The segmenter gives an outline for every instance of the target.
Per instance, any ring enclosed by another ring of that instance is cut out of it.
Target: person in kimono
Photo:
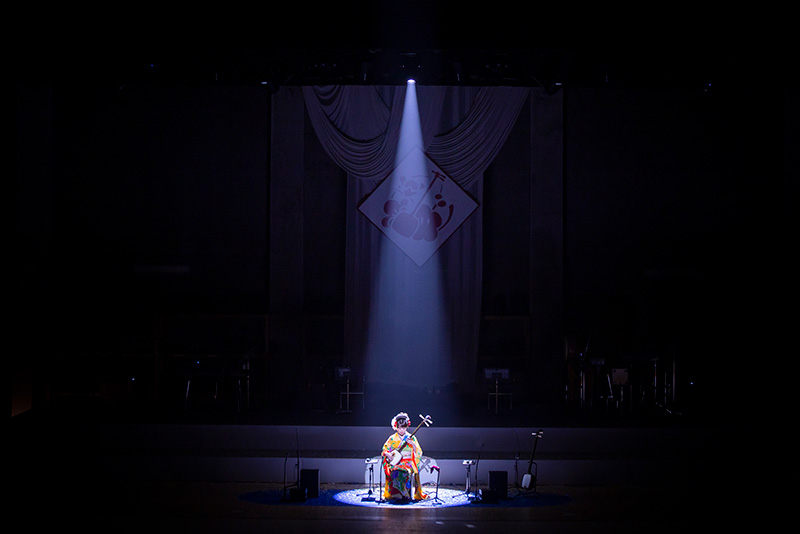
[[[391,420],[391,425],[395,432],[387,439],[382,448],[382,453],[385,477],[384,499],[401,501],[408,500],[421,500],[427,497],[422,492],[420,481],[419,466],[423,452],[418,440],[408,432],[411,422],[407,413],[400,412]]]

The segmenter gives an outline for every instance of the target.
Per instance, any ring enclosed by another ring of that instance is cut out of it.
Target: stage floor
[[[339,501],[334,496],[353,492],[366,494],[368,487],[361,485],[322,484],[319,497],[300,502],[283,500],[284,486],[274,484],[185,482],[159,483],[134,483],[118,486],[81,488],[72,481],[43,481],[37,492],[26,495],[16,494],[12,517],[24,518],[26,526],[46,530],[80,527],[83,532],[224,532],[228,534],[243,532],[345,532],[352,534],[367,532],[593,532],[642,533],[677,532],[719,518],[710,495],[707,502],[699,500],[694,493],[673,488],[630,486],[545,486],[537,488],[536,495],[521,498],[512,487],[507,498],[494,503],[466,502],[457,506],[420,507],[400,505],[362,506]],[[464,487],[443,488],[455,494],[463,493]]]
[[[713,434],[676,418],[634,419],[625,416],[591,421],[544,417],[536,411],[516,420],[517,414],[484,414],[463,427],[438,424],[424,430],[424,447],[453,477],[440,485],[454,502],[465,489],[461,459],[482,456],[478,488],[486,488],[486,474],[494,468],[508,471],[510,499],[492,503],[460,502],[451,506],[369,506],[335,499],[335,495],[363,496],[369,489],[364,480],[364,464],[389,434],[388,420],[359,418],[359,414],[316,414],[301,421],[263,420],[225,416],[224,421],[196,413],[165,421],[107,418],[101,412],[87,418],[62,410],[42,416],[14,418],[11,428],[13,462],[10,479],[12,520],[42,531],[79,527],[84,532],[179,532],[322,532],[508,532],[649,532],[674,532],[714,520],[716,526],[737,516],[722,514],[718,506],[731,491],[732,484],[719,482],[704,465],[726,450]],[[286,485],[278,482],[289,467],[290,481],[299,442],[303,468],[320,467],[320,497],[297,503],[282,500]],[[524,472],[532,441],[530,433],[542,427],[545,433],[536,454],[540,475],[536,498],[521,499],[516,492],[513,458],[518,457]],[[329,466],[338,463],[355,466],[344,477]],[[449,449],[456,442],[461,449]]]

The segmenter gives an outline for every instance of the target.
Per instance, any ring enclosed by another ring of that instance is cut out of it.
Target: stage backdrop
[[[345,361],[363,371],[367,381],[379,383],[407,382],[436,386],[473,380],[477,356],[482,272],[482,202],[483,174],[501,148],[529,94],[529,88],[495,87],[416,87],[422,147],[398,146],[407,90],[407,86],[328,86],[302,88],[309,118],[327,154],[347,173],[345,341]],[[395,245],[387,244],[387,237],[358,208],[395,167],[397,161],[418,148],[478,205],[452,235],[438,248],[432,259],[419,265]]]

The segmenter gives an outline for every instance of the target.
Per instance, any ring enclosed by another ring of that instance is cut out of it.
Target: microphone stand
[[[515,457],[514,466],[515,476],[514,485],[517,490],[518,494],[520,489],[519,478],[519,470],[518,463],[521,455],[520,448],[520,443],[519,436],[515,430],[514,433],[517,439],[518,447],[518,451]]]
[[[435,496],[432,502],[443,502],[438,496],[438,491],[440,483],[440,468],[437,466],[431,466],[430,468],[431,472],[436,469],[437,475],[436,489]]]
[[[287,500],[286,493],[286,489],[296,488],[296,493],[293,497],[290,490],[290,500],[300,499],[305,500],[300,493],[300,463],[299,440],[299,436],[296,428],[296,440],[297,450],[296,452],[297,456],[295,468],[295,475],[296,473],[295,483],[291,485],[286,485],[286,464],[288,460],[289,453],[286,454],[284,462],[284,486],[283,490],[284,494],[284,500]]]
[[[385,467],[384,467],[386,460],[381,454],[381,467],[379,473],[379,490],[378,492],[380,496],[376,501],[378,503],[382,503],[386,502],[384,498],[384,485],[383,478],[385,474]]]
[[[478,503],[481,499],[478,494],[479,492],[478,488],[479,484],[478,479],[478,467],[482,451],[484,444],[482,445],[475,463],[475,487],[472,500]]]

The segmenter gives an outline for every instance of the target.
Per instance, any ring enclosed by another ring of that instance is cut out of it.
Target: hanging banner
[[[387,237],[394,243],[419,266],[423,265],[478,207],[477,202],[452,180],[418,148],[415,148],[373,192],[359,205],[359,210]]]

